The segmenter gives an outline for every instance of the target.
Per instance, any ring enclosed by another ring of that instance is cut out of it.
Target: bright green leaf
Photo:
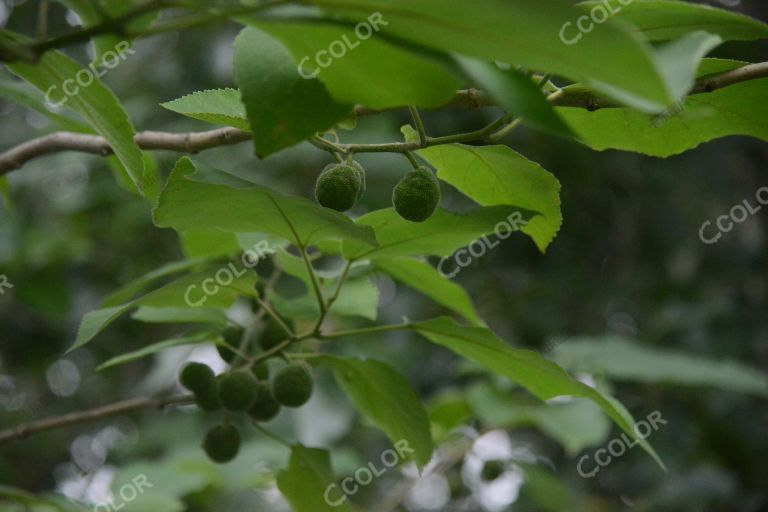
[[[234,88],[197,91],[174,100],[160,104],[164,108],[183,115],[210,123],[234,127],[246,131],[250,131],[250,125],[246,116],[245,109],[240,97],[240,92]]]
[[[334,476],[330,461],[330,453],[325,450],[296,445],[292,447],[290,461],[288,468],[277,475],[277,484],[279,489],[289,502],[294,512],[352,512],[346,500],[340,501],[344,496],[337,483],[333,489],[329,488],[334,484]]]
[[[352,111],[352,106],[338,104],[330,96],[322,83],[314,79],[309,80],[301,77],[291,54],[280,42],[255,27],[247,27],[240,33],[235,43],[235,76],[246,109],[254,139],[255,152],[259,157],[264,157],[302,141],[320,131],[328,130]]]
[[[587,398],[593,401],[625,432],[639,443],[663,469],[662,461],[645,439],[640,438],[633,430],[634,420],[619,402],[595,389],[574,379],[559,366],[530,350],[514,349],[500,339],[488,329],[480,327],[464,327],[445,317],[415,324],[412,328],[428,339],[489,370],[512,380],[543,401],[562,396],[571,396],[577,398]]]
[[[436,302],[461,315],[474,324],[483,324],[477,313],[467,292],[460,286],[442,275],[426,261],[410,258],[378,258],[373,261],[375,265],[393,278],[426,295]]]
[[[506,146],[471,146],[459,144],[451,144],[417,150],[417,154],[435,168],[440,179],[454,186],[461,192],[483,206],[508,205],[541,213],[532,219],[520,229],[532,238],[543,253],[559,231],[562,221],[560,206],[560,184],[554,176],[539,165]]]
[[[433,447],[428,416],[417,394],[406,380],[396,371],[386,364],[373,360],[360,361],[356,359],[322,356],[319,362],[333,369],[336,380],[360,411],[387,434],[401,457],[408,451],[421,469],[431,460]]]
[[[138,350],[120,355],[112,358],[100,365],[96,370],[99,371],[112,367],[132,362],[172,347],[195,344],[206,342],[211,340],[211,334],[206,332],[202,332],[197,334],[189,336],[167,340],[151,344]]]
[[[231,175],[203,165],[185,157],[178,161],[159,200],[154,212],[155,224],[160,227],[172,227],[180,232],[204,229],[234,233],[253,232],[269,233],[288,240],[297,245],[307,246],[317,241],[330,238],[354,240],[368,247],[376,245],[376,241],[370,228],[355,225],[346,215],[319,206],[304,198],[288,197],[262,187],[255,186]]]
[[[376,35],[364,40],[358,38],[353,28],[334,23],[302,22],[270,22],[258,23],[258,27],[280,40],[291,52],[295,62],[305,76],[315,76],[328,87],[328,92],[341,104],[360,104],[380,109],[409,105],[428,107],[438,107],[452,98],[456,91],[462,87],[462,82],[448,64],[426,55],[410,51]],[[329,55],[329,48],[336,50],[341,43],[347,48],[343,56],[335,59],[329,57],[330,63],[326,66],[322,55]],[[324,67],[319,66],[315,58],[319,55]]]

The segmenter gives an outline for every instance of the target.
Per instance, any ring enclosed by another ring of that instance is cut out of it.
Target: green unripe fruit
[[[203,447],[206,453],[211,460],[217,463],[225,463],[233,460],[239,451],[241,440],[240,434],[236,427],[229,425],[219,425],[209,430],[206,435],[203,443]]]
[[[392,198],[394,208],[401,217],[412,222],[423,222],[433,215],[440,202],[441,194],[438,179],[430,170],[423,166],[408,173],[395,187]]]
[[[272,395],[279,404],[289,407],[299,407],[308,401],[313,391],[313,380],[311,375],[304,364],[292,363],[279,371],[275,376],[272,382]]]
[[[257,399],[247,413],[256,421],[268,421],[275,417],[279,413],[280,405],[274,398],[271,393],[269,385],[265,383],[258,383]]]
[[[196,404],[201,410],[208,412],[215,412],[222,408],[218,392],[218,382],[214,381],[210,387],[209,387],[194,391],[194,395]]]
[[[218,393],[221,404],[228,410],[236,412],[242,412],[246,411],[252,406],[256,399],[257,393],[257,381],[249,372],[243,371],[227,372],[220,377],[219,382]]]
[[[212,369],[208,366],[201,363],[194,362],[186,365],[182,370],[180,376],[180,383],[188,390],[195,392],[215,385],[215,375]]]
[[[230,347],[238,347],[242,339],[244,329],[240,326],[228,326],[222,334],[225,343]],[[226,363],[231,364],[237,354],[229,348],[217,344],[216,347],[219,354]]]
[[[360,186],[356,200],[356,202],[360,200],[364,194],[366,190],[366,176],[364,168],[358,162],[354,161],[348,161],[347,164],[351,166],[356,172],[360,179]]]
[[[277,322],[271,319],[266,322],[264,330],[261,334],[258,341],[259,345],[263,350],[267,351],[273,348],[288,338],[290,334]],[[292,328],[292,323],[287,321],[287,325]]]
[[[316,183],[315,196],[318,203],[323,206],[338,211],[343,212],[352,208],[360,196],[363,185],[361,167],[344,163],[339,164],[331,164],[325,167],[318,178]]]
[[[262,361],[262,362],[255,365],[251,368],[253,375],[259,380],[268,380],[269,376],[269,367],[266,361]]]
[[[481,471],[481,478],[486,481],[493,481],[500,477],[505,471],[506,467],[503,461],[497,460],[492,460],[486,462]]]

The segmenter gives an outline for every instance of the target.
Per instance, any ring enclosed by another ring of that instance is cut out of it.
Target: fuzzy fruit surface
[[[297,363],[293,363],[279,370],[272,381],[272,394],[275,400],[280,404],[289,407],[299,407],[308,401],[311,396],[313,389],[313,380],[311,375],[304,365]]]
[[[272,396],[270,388],[268,384],[260,382],[258,385],[257,396],[256,400],[251,408],[249,409],[248,413],[255,421],[268,421],[275,417],[279,413],[280,405]]]
[[[212,369],[203,363],[193,362],[186,365],[182,370],[180,376],[180,383],[187,389],[194,392],[208,388],[215,385],[215,375]]]
[[[219,399],[224,407],[228,410],[236,412],[242,412],[246,411],[252,406],[256,399],[257,393],[257,382],[250,372],[239,371],[224,373],[219,380]]]
[[[225,463],[233,460],[239,451],[241,440],[240,434],[236,427],[229,425],[219,425],[209,430],[206,435],[203,443],[203,447],[206,453],[211,460],[218,463]]]
[[[351,209],[356,203],[362,192],[363,186],[361,167],[345,163],[328,165],[321,173],[316,182],[315,196],[318,203],[322,206],[341,212]]]
[[[402,218],[414,222],[423,222],[433,215],[440,202],[441,194],[438,179],[430,170],[423,166],[408,173],[396,186],[393,192],[392,200],[395,210]]]

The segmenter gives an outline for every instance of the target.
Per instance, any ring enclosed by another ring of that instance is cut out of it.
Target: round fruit
[[[430,170],[422,166],[407,174],[396,186],[393,192],[392,200],[395,210],[402,218],[414,222],[422,222],[428,219],[438,207],[441,196],[438,179]]]
[[[268,320],[264,329],[259,338],[259,345],[263,350],[268,351],[287,339],[289,335],[279,323],[271,319]],[[290,323],[286,324],[290,327],[293,327]]]
[[[214,381],[212,385],[209,387],[194,391],[194,395],[197,406],[202,410],[208,412],[213,412],[218,411],[221,407],[218,391],[218,382]]]
[[[265,383],[258,383],[257,399],[247,413],[256,421],[269,421],[277,415],[280,409],[280,404],[275,400],[270,391],[269,385]]]
[[[244,330],[241,326],[232,326],[227,327],[222,334],[225,344],[231,347],[237,347],[241,342]],[[234,360],[236,353],[228,347],[216,344],[216,347],[219,354],[225,362],[230,363]]]
[[[255,365],[251,368],[253,375],[259,380],[268,380],[269,376],[269,367],[266,361],[262,361],[262,362]]]
[[[360,200],[364,194],[366,190],[366,176],[364,168],[356,161],[351,160],[346,163],[354,168],[360,180],[360,185],[356,201]]]
[[[240,434],[236,427],[229,425],[219,425],[209,430],[206,435],[203,443],[203,447],[206,453],[211,460],[218,463],[225,463],[230,461],[235,458],[240,448],[241,438]]]
[[[182,370],[180,376],[180,382],[185,388],[193,392],[207,388],[215,385],[215,375],[212,369],[208,366],[201,363],[194,362],[186,365]]]
[[[311,395],[313,390],[313,380],[311,375],[304,364],[292,363],[282,369],[277,373],[272,382],[272,395],[279,404],[289,407],[298,407],[307,402]]]
[[[227,372],[220,376],[219,381],[218,393],[221,404],[228,410],[236,412],[243,412],[248,410],[253,404],[256,399],[257,393],[257,382],[253,376],[248,372],[244,371]]]
[[[331,164],[325,167],[318,178],[316,183],[315,196],[318,203],[323,206],[342,212],[346,211],[353,207],[357,201],[363,186],[361,168],[345,163]]]
[[[486,481],[491,481],[495,480],[505,472],[505,465],[503,461],[497,460],[492,460],[486,462],[481,471],[481,478]]]

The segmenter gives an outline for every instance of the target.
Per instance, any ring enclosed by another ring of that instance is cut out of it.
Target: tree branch
[[[58,132],[23,143],[0,154],[0,176],[20,168],[27,162],[38,157],[62,151],[70,150],[105,156],[112,153],[111,147],[102,137],[70,132]],[[140,148],[150,150],[167,150],[193,154],[207,149],[240,143],[251,139],[251,133],[234,128],[227,127],[203,132],[175,133],[148,131],[138,133],[134,138]],[[747,65],[730,71],[706,76],[699,79],[690,94],[703,94],[744,82],[768,77],[768,62]],[[593,111],[602,108],[615,108],[621,106],[596,95],[581,86],[576,85],[563,88],[558,96],[550,102],[554,105],[583,108]],[[309,141],[324,149],[345,152],[396,152],[403,153],[423,148],[423,143],[346,144],[323,144],[322,139]],[[475,89],[460,90],[444,107],[457,107],[472,109],[494,105],[488,95]],[[427,146],[457,142],[466,142],[482,138],[487,135],[484,129],[474,132],[427,139]],[[356,115],[361,116],[377,114],[398,109],[403,107],[380,110],[360,106],[355,109]]]
[[[132,399],[119,402],[110,405],[50,418],[17,426],[0,432],[0,445],[4,444],[17,439],[24,439],[34,434],[45,431],[72,425],[86,423],[108,417],[142,410],[161,409],[170,405],[178,405],[195,403],[193,395],[178,395],[169,397],[157,398],[148,397]]]

